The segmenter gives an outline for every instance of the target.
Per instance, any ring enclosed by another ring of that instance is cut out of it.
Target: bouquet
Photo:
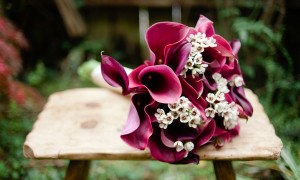
[[[253,114],[253,108],[245,96],[244,87],[244,82],[237,57],[241,45],[239,40],[228,41],[219,35],[215,33],[212,21],[201,15],[194,29],[176,22],[160,22],[153,25],[147,30],[145,38],[150,52],[150,60],[146,60],[143,64],[136,68],[128,75],[125,70],[116,60],[106,55],[102,55],[101,70],[104,80],[113,87],[121,87],[123,95],[131,94],[131,104],[127,120],[120,137],[131,146],[143,150],[148,147],[153,158],[160,161],[177,164],[198,163],[200,158],[196,151],[204,145],[212,142],[216,148],[220,148],[227,142],[240,133],[239,118],[247,118]]]

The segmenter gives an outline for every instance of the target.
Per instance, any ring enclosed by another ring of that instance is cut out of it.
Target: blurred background
[[[300,1],[294,0],[285,1],[281,0],[153,0],[149,1],[125,0],[3,0],[0,3],[0,179],[63,179],[67,164],[65,160],[53,161],[48,160],[38,161],[30,160],[23,157],[22,146],[26,136],[49,95],[54,92],[77,87],[89,87],[96,86],[91,82],[90,75],[91,70],[99,64],[101,50],[115,58],[122,64],[129,67],[136,67],[149,57],[144,40],[144,33],[149,26],[158,21],[176,21],[194,27],[200,14],[205,15],[214,22],[216,33],[221,35],[228,40],[235,39],[241,39],[242,47],[239,53],[239,61],[242,67],[247,87],[253,90],[258,96],[275,128],[277,135],[283,140],[284,149],[279,160],[275,161],[233,162],[239,179],[300,179],[300,112],[300,60],[300,25],[298,17],[300,17]],[[213,179],[213,170],[211,162],[202,162],[198,165],[191,165],[179,166],[150,161],[146,162],[132,161],[93,161],[89,179]]]

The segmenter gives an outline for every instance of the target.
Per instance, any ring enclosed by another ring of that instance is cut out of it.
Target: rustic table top
[[[81,88],[58,92],[50,96],[48,101],[43,110],[39,115],[34,125],[32,130],[28,135],[24,144],[23,151],[25,156],[29,158],[40,159],[89,159],[142,160],[146,160],[151,159],[150,152],[137,150],[132,148],[122,141],[120,137],[122,127],[126,121],[130,103],[128,97],[124,97],[115,92],[99,88]],[[282,142],[276,135],[273,127],[258,100],[257,96],[250,90],[246,89],[246,94],[254,108],[254,115],[247,121],[240,119],[241,126],[240,135],[220,149],[215,149],[213,145],[207,145],[198,151],[202,160],[271,160],[279,158],[282,147]]]

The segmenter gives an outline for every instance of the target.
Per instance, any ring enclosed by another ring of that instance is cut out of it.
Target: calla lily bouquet
[[[244,87],[244,82],[237,57],[241,45],[239,40],[228,41],[219,35],[215,33],[212,21],[201,15],[194,29],[176,22],[160,22],[153,25],[146,32],[146,40],[150,53],[150,60],[146,60],[144,64],[136,68],[128,75],[123,67],[111,57],[102,54],[101,70],[104,80],[113,87],[121,87],[123,95],[131,94],[131,105],[127,121],[120,137],[131,146],[143,150],[148,147],[153,158],[160,161],[177,164],[198,163],[200,158],[196,153],[204,144],[213,143],[216,148],[220,148],[232,138],[239,134],[239,118],[247,118],[253,114],[253,108],[245,96]]]

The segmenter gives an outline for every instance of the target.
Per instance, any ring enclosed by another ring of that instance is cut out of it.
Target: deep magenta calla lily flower
[[[172,70],[169,66],[163,65],[149,66],[143,65],[136,69],[131,72],[128,78],[124,68],[113,58],[102,54],[101,70],[104,80],[109,84],[114,87],[121,87],[124,95],[126,95],[133,91],[138,92],[144,92],[148,91],[154,100],[161,103],[172,103],[176,102],[179,98],[182,92],[181,84],[176,74]]]
[[[129,82],[128,77],[125,70],[123,66],[116,61],[116,60],[111,57],[104,55],[102,55],[101,68],[101,72],[104,79],[108,84],[114,87],[120,87],[122,88],[122,92],[125,96],[126,95],[129,93],[130,93],[129,88]]]
[[[169,66],[164,65],[160,65],[150,66],[143,65],[134,70],[133,70],[129,76],[130,82],[130,86],[131,88],[138,87],[139,89],[143,89],[143,88],[147,89],[150,94],[155,101],[162,103],[173,103],[177,101],[181,95],[182,94],[182,90],[180,82],[177,76],[172,70]]]
[[[130,111],[129,112],[126,124],[123,129],[122,131],[121,138],[131,146],[142,150],[146,148],[148,144],[148,140],[152,133],[151,119],[150,119],[148,114],[146,111],[147,106],[149,106],[154,103],[154,101],[149,94],[136,94],[132,96],[131,101]]]

